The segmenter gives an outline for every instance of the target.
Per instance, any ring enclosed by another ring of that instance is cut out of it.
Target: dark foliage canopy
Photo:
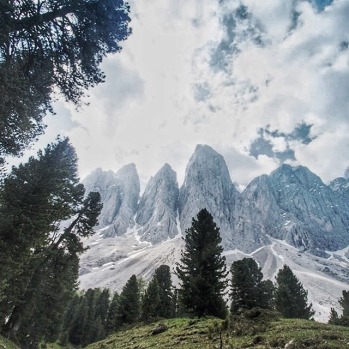
[[[16,337],[23,347],[35,348],[39,341],[53,336],[57,331],[66,305],[77,283],[78,273],[79,255],[84,249],[80,238],[93,234],[93,230],[102,206],[99,193],[91,193],[84,199],[84,188],[79,182],[77,175],[76,153],[67,138],[49,145],[44,151],[40,151],[37,157],[30,158],[28,162],[13,168],[12,172],[4,181],[0,191],[0,317],[3,332],[8,336]],[[71,223],[61,224],[61,222],[72,218]]]
[[[104,75],[99,66],[103,58],[109,53],[114,53],[121,50],[120,42],[126,39],[130,33],[129,25],[129,5],[122,0],[3,0],[0,3],[0,93],[1,97],[0,108],[0,156],[17,155],[31,142],[44,131],[43,117],[47,111],[52,111],[52,93],[61,93],[65,99],[78,106],[85,90],[104,81]]]
[[[71,300],[67,307],[63,324],[61,331],[60,338],[61,342],[65,345],[69,343],[79,346],[85,346],[91,343],[105,338],[106,334],[106,326],[107,316],[110,304],[110,293],[108,289],[89,289],[85,292],[81,294],[75,294]]]
[[[312,304],[308,305],[307,298],[308,292],[305,290],[300,282],[289,267],[286,265],[281,269],[280,269],[277,275],[276,280],[275,302],[276,310],[279,311],[285,318],[299,318],[310,319],[315,314],[312,308]]]
[[[118,320],[120,324],[130,324],[134,323],[138,321],[140,317],[141,306],[140,301],[140,296],[139,283],[136,276],[132,275],[125,285],[120,295],[118,313]]]
[[[148,285],[142,298],[142,319],[147,320],[158,317],[165,318],[170,318],[175,316],[175,308],[172,282],[171,278],[170,267],[166,265],[162,265],[156,269],[153,276]]]
[[[154,275],[154,279],[156,279],[159,286],[159,298],[161,306],[159,312],[158,316],[165,318],[170,318],[174,316],[174,303],[173,287],[172,283],[170,267],[166,265],[160,265],[155,271]]]
[[[226,307],[223,296],[227,283],[226,278],[227,274],[226,270],[225,259],[222,255],[223,249],[220,245],[221,239],[218,228],[213,220],[212,216],[206,209],[202,209],[192,221],[192,226],[186,230],[185,241],[185,248],[182,252],[180,262],[176,268],[176,272],[181,282],[180,299],[184,306],[186,311],[200,317],[210,315],[224,317],[226,312]]]
[[[244,258],[234,262],[231,267],[232,280],[231,287],[231,298],[232,296],[231,310],[232,314],[237,314],[244,310],[251,309],[255,307],[266,308],[272,308],[272,301],[273,285],[271,281],[262,281],[263,277],[261,269],[257,264],[255,260],[251,258]]]
[[[339,300],[339,303],[342,309],[342,316],[348,318],[349,318],[349,291],[345,290],[342,291],[342,296]]]
[[[339,303],[341,307],[342,313],[341,315],[338,314],[334,308],[331,308],[330,318],[329,319],[329,323],[339,325],[345,326],[349,326],[349,291],[345,290],[342,291],[342,296],[339,300]]]

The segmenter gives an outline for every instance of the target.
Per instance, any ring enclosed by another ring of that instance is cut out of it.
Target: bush
[[[260,308],[252,308],[251,310],[247,310],[238,315],[232,315],[229,320],[230,326],[229,325],[230,329],[234,335],[239,336],[249,335],[253,336],[259,333],[265,332],[270,326],[270,322],[277,320],[280,316],[280,314],[274,311],[269,310]]]

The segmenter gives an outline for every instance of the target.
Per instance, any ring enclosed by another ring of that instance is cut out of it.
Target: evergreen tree
[[[173,293],[172,289],[173,287],[171,277],[170,267],[166,265],[162,265],[156,269],[154,274],[154,278],[156,279],[159,286],[159,297],[161,306],[159,312],[158,316],[165,318],[170,318],[174,316],[174,306]]]
[[[120,295],[116,292],[115,292],[109,306],[106,324],[106,330],[107,334],[110,334],[118,330],[120,326],[118,319],[118,314]]]
[[[139,284],[136,276],[132,275],[124,287],[120,295],[118,311],[118,322],[120,325],[125,324],[130,324],[134,323],[138,321],[140,317],[140,299]]]
[[[260,295],[260,303],[259,307],[266,309],[273,309],[275,305],[275,301],[274,297],[275,293],[275,286],[271,280],[264,280],[261,282]]]
[[[91,343],[98,341],[106,337],[107,333],[108,316],[110,307],[109,304],[109,298],[110,294],[108,289],[96,289],[89,289],[81,295],[75,295],[68,306],[60,338],[62,343],[70,343],[76,346],[86,346]]]
[[[120,42],[126,39],[130,33],[129,25],[129,6],[122,0],[47,0],[43,1],[23,0],[1,0],[0,5],[0,93],[2,100],[0,104],[0,160],[5,154],[17,155],[30,143],[44,132],[43,117],[47,111],[52,111],[52,96],[54,91],[60,92],[66,99],[78,106],[85,90],[104,81],[104,75],[99,66],[105,56],[109,53],[121,51]]]
[[[92,234],[101,208],[99,193],[90,193],[84,200],[84,187],[78,182],[77,171],[77,157],[67,138],[48,146],[44,152],[40,151],[37,158],[32,157],[26,164],[14,167],[11,174],[4,180],[0,195],[0,280],[4,281],[1,286],[0,317],[3,326],[2,330],[8,335],[18,338],[29,335],[33,338],[38,338],[31,344],[34,348],[39,338],[52,337],[55,327],[59,329],[59,323],[52,325],[53,319],[62,320],[63,311],[77,283],[79,255],[83,250],[81,238]],[[65,228],[60,226],[60,222],[74,217],[73,221]],[[27,346],[28,341],[23,338]]]
[[[285,318],[299,318],[310,319],[315,314],[312,308],[312,304],[308,305],[307,302],[307,292],[289,267],[286,265],[281,269],[280,269],[277,275],[276,280],[275,302],[276,310],[279,311]]]
[[[80,297],[76,292],[68,304],[64,317],[61,331],[59,340],[62,345],[65,346],[67,345],[70,339],[69,338],[70,332],[73,326],[77,320],[80,303]]]
[[[150,319],[159,317],[159,314],[163,305],[161,304],[160,295],[160,288],[158,282],[156,278],[153,278],[149,283],[147,288],[142,298],[142,319],[146,321]]]
[[[342,317],[344,318],[348,318],[349,321],[349,291],[343,290],[342,292],[342,296],[339,300],[339,303],[342,308]]]
[[[191,227],[186,230],[185,241],[185,250],[182,252],[180,261],[177,265],[176,272],[181,282],[180,297],[186,311],[200,317],[210,315],[224,317],[226,313],[226,305],[223,299],[223,296],[227,283],[225,279],[227,275],[225,262],[225,258],[222,256],[223,248],[220,246],[221,240],[219,229],[216,225],[211,214],[206,209],[202,209],[197,215],[197,219],[193,218]]]
[[[110,293],[109,289],[102,289],[104,290],[100,291],[96,301],[96,318],[98,317],[100,318],[103,329],[105,330],[100,331],[102,336],[103,332],[107,333],[106,332],[107,320],[109,305],[110,307]]]
[[[339,300],[339,303],[342,309],[342,314],[340,317],[338,314],[332,307],[331,310],[329,322],[329,323],[337,325],[348,326],[349,326],[349,291],[345,290],[342,291],[342,296]]]
[[[340,320],[339,316],[337,312],[334,308],[331,308],[330,313],[330,317],[328,323],[331,324],[335,324],[335,325],[339,324]]]
[[[231,291],[232,302],[231,305],[231,311],[234,315],[240,313],[242,310],[251,309],[255,307],[261,306],[261,295],[263,274],[254,259],[250,258],[244,258],[244,259],[236,261],[232,264],[231,269],[232,278]]]

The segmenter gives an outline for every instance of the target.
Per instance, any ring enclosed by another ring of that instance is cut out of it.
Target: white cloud
[[[153,0],[150,6],[147,0],[131,1],[133,33],[123,45],[123,51],[104,62],[107,81],[90,92],[89,106],[78,112],[69,107],[61,108],[57,117],[68,121],[66,125],[54,125],[50,130],[62,128],[77,149],[81,174],[85,176],[96,167],[116,170],[130,162],[136,163],[143,185],[167,161],[178,173],[179,183],[183,180],[185,166],[197,143],[210,144],[225,157],[234,182],[244,187],[257,175],[270,172],[278,166],[274,159],[263,156],[254,159],[245,151],[258,135],[257,130],[270,125],[271,129],[290,134],[301,122],[314,125],[311,130],[316,139],[308,145],[294,141],[290,143],[299,162],[314,171],[327,181],[341,175],[349,165],[349,145],[347,138],[349,123],[349,57],[345,42],[349,42],[349,4],[347,0],[337,0],[323,12],[316,11],[309,2],[274,0],[241,0],[248,8],[251,14],[250,21],[241,22],[232,35],[224,25],[233,25],[233,21],[224,24],[223,16],[237,7],[239,3],[230,1],[222,2],[211,0]],[[232,51],[233,42],[228,42],[220,56],[226,65],[224,69],[212,66],[212,56],[222,39],[231,40],[234,35],[237,51]],[[285,150],[285,142],[280,139],[273,139],[274,150]],[[290,31],[293,13],[299,11],[298,25]],[[258,38],[264,42],[260,45],[256,44]]]

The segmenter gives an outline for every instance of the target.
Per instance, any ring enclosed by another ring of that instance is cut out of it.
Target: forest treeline
[[[180,280],[180,285],[175,288],[172,282],[170,266],[162,265],[155,270],[152,278],[147,285],[142,278],[132,275],[120,292],[111,293],[108,289],[91,289],[75,295],[68,306],[62,326],[60,340],[63,345],[70,343],[74,345],[83,346],[101,339],[129,325],[157,320],[162,318],[216,316],[222,318],[230,318],[230,321],[237,321],[239,315],[256,308],[274,311],[286,318],[312,319],[314,312],[307,299],[307,292],[289,267],[285,264],[278,272],[274,283],[269,280],[263,280],[263,274],[255,259],[245,258],[233,262],[228,273],[220,245],[219,229],[215,224],[209,212],[205,209],[199,212],[197,219],[193,219],[192,227],[186,231],[186,245],[175,272]],[[333,308],[329,323],[349,326],[349,292],[343,290],[343,296],[339,301],[343,311],[340,317]]]

